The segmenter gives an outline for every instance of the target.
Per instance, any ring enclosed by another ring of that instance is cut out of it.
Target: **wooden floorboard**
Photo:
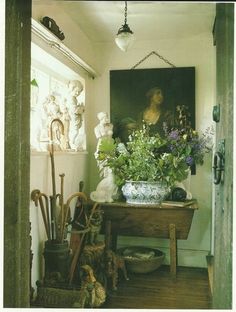
[[[169,266],[162,266],[154,272],[147,274],[129,274],[130,281],[126,281],[121,278],[119,279],[118,290],[109,293],[106,302],[101,308],[115,309],[117,308],[122,309],[134,308],[133,309],[211,309],[211,297],[209,285],[207,269],[201,268],[194,268],[178,267],[176,279],[171,278]]]

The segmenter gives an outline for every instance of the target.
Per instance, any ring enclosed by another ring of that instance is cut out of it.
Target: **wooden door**
[[[31,0],[13,0],[9,1],[5,1],[5,35],[6,39],[5,50],[5,120],[4,175],[4,296],[4,308],[28,308],[30,301],[29,283],[30,273],[30,234],[29,211],[29,197],[30,192],[29,185],[30,155],[30,85],[31,13]]]
[[[213,287],[213,308],[222,309],[230,309],[232,306],[232,234],[233,212],[233,91],[234,55],[234,3],[220,3],[216,5],[216,17],[214,31],[214,36],[216,47],[216,57],[217,95],[217,107],[220,113],[215,117],[216,121],[216,152],[214,160],[216,174],[215,180],[219,180],[219,167],[223,167],[221,181],[215,181],[215,208],[214,241],[214,264]]]

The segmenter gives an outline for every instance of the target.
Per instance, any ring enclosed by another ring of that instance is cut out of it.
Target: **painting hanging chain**
[[[149,57],[152,55],[156,55],[157,56],[166,63],[172,67],[175,68],[176,66],[174,65],[162,56],[156,52],[154,51],[151,52],[142,59],[130,69],[134,69],[143,62]]]

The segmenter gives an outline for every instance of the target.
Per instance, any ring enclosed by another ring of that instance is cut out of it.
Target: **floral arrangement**
[[[126,144],[110,138],[105,138],[101,140],[98,152],[97,159],[102,166],[109,166],[113,171],[116,183],[119,186],[125,185],[125,181],[164,181],[169,186],[173,186],[175,182],[184,180],[188,175],[188,169],[197,164],[203,164],[205,154],[211,150],[212,146],[211,139],[212,135],[209,128],[201,137],[196,131],[189,127],[180,129],[177,128],[171,129],[164,128],[164,136],[161,136],[157,133],[151,136],[149,133],[149,126],[143,122],[141,129],[137,129],[129,136],[129,140]]]

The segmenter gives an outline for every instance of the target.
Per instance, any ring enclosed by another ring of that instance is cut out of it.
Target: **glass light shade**
[[[117,45],[122,51],[126,52],[132,45],[134,41],[134,37],[133,33],[129,32],[121,32],[116,35],[115,41]]]

